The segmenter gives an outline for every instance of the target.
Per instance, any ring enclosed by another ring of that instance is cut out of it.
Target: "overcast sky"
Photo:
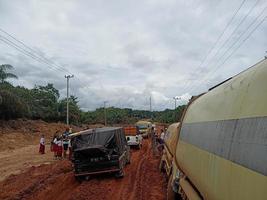
[[[183,96],[177,103],[182,104],[192,95],[199,93],[258,62],[267,54],[267,20],[264,21],[246,41],[242,42],[262,19],[267,15],[266,0],[247,0],[243,5],[211,53],[208,54],[218,38],[241,4],[242,0],[115,0],[45,0],[0,0],[0,28],[31,47],[41,55],[63,67],[67,71],[51,69],[46,64],[38,62],[0,41],[0,64],[9,63],[15,67],[14,73],[18,75],[19,79],[12,82],[16,85],[22,85],[31,88],[35,85],[53,83],[60,92],[62,98],[66,96],[66,83],[65,74],[71,73],[75,76],[71,81],[71,93],[79,98],[81,107],[85,110],[92,110],[103,105],[103,101],[107,100],[109,106],[126,107],[138,109],[149,109],[149,97],[152,96],[152,104],[153,110],[161,110],[174,107],[173,96]],[[222,65],[221,64],[241,42],[240,48]],[[11,41],[16,42],[0,31],[0,39],[6,38]],[[249,12],[238,29],[235,28]],[[241,34],[240,42],[233,46]],[[248,27],[254,20],[255,24],[249,29]],[[207,60],[202,64],[203,59],[208,55]],[[233,48],[227,50],[232,44]],[[234,30],[233,36],[229,37]]]

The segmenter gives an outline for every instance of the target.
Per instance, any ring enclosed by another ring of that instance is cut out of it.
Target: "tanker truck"
[[[191,200],[267,200],[267,59],[265,59],[237,75],[210,89],[209,91],[190,102],[183,115],[179,132],[179,138],[176,147],[175,156],[172,165],[172,174],[168,184],[167,195],[168,199],[172,199],[177,198]]]
[[[172,163],[176,148],[176,146],[179,134],[178,133],[179,123],[172,123],[168,128],[165,134],[164,141],[164,147],[159,167],[160,169],[160,171],[162,171],[166,173],[167,177],[169,177],[172,171]]]

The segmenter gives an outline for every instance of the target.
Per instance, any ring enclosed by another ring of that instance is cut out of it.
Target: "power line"
[[[10,37],[14,40],[16,41],[25,47],[30,51],[33,52],[46,61],[54,65],[63,70],[67,72],[70,72],[67,69],[57,64],[43,56],[38,53],[40,52],[38,52],[32,48],[30,47],[20,40],[16,38],[12,35],[4,30],[0,28],[0,31],[4,33]],[[1,33],[0,35],[1,37]]]
[[[232,16],[230,20],[225,27],[223,31],[219,36],[214,44],[211,48],[206,56],[203,61],[202,61],[200,66],[202,66],[202,63],[203,65],[209,55],[212,51],[217,45],[220,40],[230,25],[233,21],[236,16],[244,4],[247,0],[243,0],[239,7],[238,8],[235,12],[233,16]]]
[[[197,67],[199,68],[204,64],[208,57],[212,52],[217,45],[220,40],[223,36],[230,25],[231,24],[238,13],[243,6],[244,4],[247,0],[243,0],[237,9],[234,13],[230,20],[229,20],[227,24],[224,28],[220,35],[219,35],[217,39],[210,49],[209,50],[207,54],[201,62],[199,66]],[[185,90],[187,90],[189,85],[188,86],[189,82],[190,81],[187,81],[185,86]]]
[[[227,50],[221,55],[217,62],[217,65],[223,57],[229,52],[229,49],[230,51],[232,47],[233,48],[235,44],[237,44],[244,34],[246,34],[247,31],[254,25],[264,12],[266,10],[267,6],[265,6],[258,16],[247,26],[244,32],[240,34],[238,38],[237,38],[235,42],[233,42],[231,46],[229,46]]]
[[[26,50],[10,40],[0,34],[0,40],[10,46],[14,48],[22,53],[27,56],[30,57],[35,60],[39,62],[43,62],[44,63],[50,68],[53,70],[56,70],[65,72],[64,70],[57,68],[52,65],[48,62],[43,60],[37,56],[33,54],[29,51]]]
[[[208,74],[201,79],[200,78],[200,83],[202,83],[206,80],[207,80],[208,77],[214,73],[214,71],[215,71],[219,70],[215,68],[222,67],[218,65],[220,64],[218,64],[221,60],[229,51],[230,50],[234,47],[234,45],[238,43],[239,41],[250,28],[254,25],[264,12],[267,7],[267,6],[265,6],[258,16],[246,27],[245,31],[242,32],[234,43],[229,47],[228,48],[218,60],[217,65],[216,65],[214,70],[210,71]],[[194,85],[196,81],[195,81],[189,90],[189,92],[193,92],[191,91],[196,88],[195,87]],[[197,85],[196,87],[198,87]]]
[[[266,16],[250,31],[249,33],[241,42],[237,47],[236,45],[236,48],[231,52],[229,56],[225,58],[223,62],[215,68],[215,70],[211,72],[214,73],[224,64],[225,64],[226,61],[230,59],[235,52],[248,40],[255,31],[259,28],[262,23],[266,20],[267,16]],[[203,80],[197,85],[201,85],[204,81],[206,81],[208,76],[205,76],[205,79],[201,79]],[[194,88],[190,88],[192,89]],[[189,90],[191,91],[193,90]]]
[[[249,38],[259,27],[267,18],[267,16],[266,16],[259,22],[261,23],[258,23],[256,27],[249,33],[247,37],[242,40],[242,41],[231,53],[219,66],[219,67],[223,65],[238,49],[246,42]]]
[[[30,47],[23,42],[19,40],[9,33],[0,28],[0,31],[4,33],[14,40],[16,41],[12,41],[8,39],[8,38],[0,34],[0,40],[6,44],[14,48],[20,52],[24,55],[29,57],[39,62],[41,62],[45,64],[52,70],[57,71],[55,70],[69,73],[73,74],[70,71],[63,67],[57,64],[41,55],[35,50]],[[88,86],[86,86],[84,87],[83,85],[87,85],[86,83],[78,79],[75,80],[77,80],[81,83],[82,89],[88,88]],[[23,46],[21,46],[15,43],[19,43]]]
[[[233,31],[225,41],[219,49],[218,48],[215,54],[214,54],[210,60],[210,62],[206,64],[208,66],[215,57],[220,53],[221,49],[223,49],[226,44],[228,43],[231,38],[236,32],[241,25],[246,19],[255,8],[260,1],[261,0],[257,0],[254,5],[250,8],[246,15],[244,16],[236,27]]]

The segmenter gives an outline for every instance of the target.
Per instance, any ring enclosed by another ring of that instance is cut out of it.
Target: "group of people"
[[[63,134],[59,134],[59,131],[56,132],[53,137],[51,141],[51,146],[50,148],[53,153],[54,151],[54,159],[58,159],[67,158],[67,152],[70,160],[72,155],[71,142],[69,136],[72,132],[72,129],[70,128],[66,128],[65,132]],[[45,140],[44,135],[42,135],[40,141],[40,145],[39,152],[40,154],[44,154],[45,152]]]

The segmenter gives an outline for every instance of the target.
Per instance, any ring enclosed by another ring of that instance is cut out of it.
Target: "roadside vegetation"
[[[66,98],[60,98],[59,92],[52,83],[50,83],[44,86],[38,85],[31,89],[26,88],[22,86],[13,86],[9,81],[10,78],[18,78],[13,72],[14,68],[10,65],[0,65],[0,119],[5,120],[21,118],[28,119],[41,119],[50,122],[56,122],[58,121],[65,122],[66,110]],[[185,105],[176,108],[176,110],[167,109],[163,111],[155,111],[151,112],[143,110],[135,110],[128,108],[119,108],[111,107],[107,108],[107,120],[108,124],[123,124],[134,123],[141,119],[152,119],[155,121],[165,123],[172,123],[180,120],[183,111],[185,107]],[[69,102],[70,116],[70,123],[78,125],[81,124],[93,124],[104,123],[104,108],[99,108],[94,111],[89,111],[85,112],[80,109],[78,102],[78,98],[74,96],[70,96]]]

